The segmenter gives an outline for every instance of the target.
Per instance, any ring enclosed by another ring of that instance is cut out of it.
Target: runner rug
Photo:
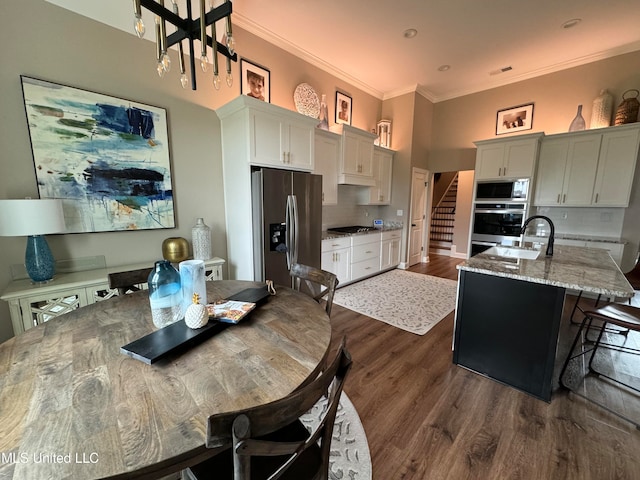
[[[418,335],[424,335],[440,321],[455,309],[457,281],[396,269],[337,289],[334,298],[334,303],[367,316]]]

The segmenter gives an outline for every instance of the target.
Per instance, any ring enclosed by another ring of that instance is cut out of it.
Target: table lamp
[[[25,265],[27,273],[34,283],[44,283],[52,279],[55,272],[55,261],[44,235],[63,232],[65,227],[62,204],[62,200],[50,199],[13,199],[9,200],[0,200],[0,236],[28,236],[25,257]]]

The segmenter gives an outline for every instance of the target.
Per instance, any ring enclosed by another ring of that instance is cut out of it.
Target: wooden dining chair
[[[210,459],[183,471],[183,476],[190,480],[219,479],[248,480],[328,480],[330,448],[336,414],[344,383],[352,362],[343,340],[327,368],[311,382],[282,399],[252,408],[209,416],[207,424],[206,447],[219,448],[229,444],[233,446]],[[317,427],[310,431],[298,419],[326,395],[327,400],[326,408]]]
[[[127,293],[141,290],[138,285],[147,283],[149,274],[154,269],[151,267],[121,272],[108,273],[109,289],[117,289],[119,295],[124,295]]]
[[[302,264],[295,263],[291,265],[290,274],[294,281],[294,288],[300,292],[302,283],[307,287],[303,291],[320,303],[324,300],[326,313],[330,316],[332,307],[335,290],[339,282],[336,275],[330,272]]]

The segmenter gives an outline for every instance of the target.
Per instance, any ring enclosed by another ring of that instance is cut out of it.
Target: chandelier
[[[133,0],[134,8],[134,30],[139,38],[143,38],[146,28],[142,19],[142,7],[155,14],[155,21],[157,72],[161,78],[170,70],[171,62],[167,50],[174,45],[178,45],[179,64],[181,76],[180,81],[184,89],[189,83],[185,67],[183,45],[182,41],[187,40],[189,47],[191,86],[192,90],[196,90],[196,68],[194,40],[199,40],[201,45],[200,56],[200,66],[205,73],[208,68],[207,48],[211,47],[213,54],[213,84],[216,90],[219,90],[221,82],[218,65],[218,53],[224,56],[226,61],[226,83],[231,88],[233,81],[231,70],[231,61],[237,61],[231,21],[232,6],[230,0],[226,0],[220,5],[214,8],[212,0],[210,0],[208,11],[205,7],[205,0],[199,0],[200,12],[200,18],[194,19],[192,13],[191,0],[186,0],[187,18],[180,17],[179,8],[175,0],[171,0],[172,6],[171,10],[164,7],[165,0]],[[222,39],[223,43],[217,41],[216,22],[224,19],[225,29]],[[167,22],[175,27],[174,31],[167,36]],[[207,33],[207,27],[210,27],[210,37]]]

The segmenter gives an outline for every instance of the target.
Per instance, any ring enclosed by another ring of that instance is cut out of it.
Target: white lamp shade
[[[65,228],[62,201],[57,199],[12,199],[10,200],[0,200],[0,236],[20,236],[41,235],[64,232]]]

